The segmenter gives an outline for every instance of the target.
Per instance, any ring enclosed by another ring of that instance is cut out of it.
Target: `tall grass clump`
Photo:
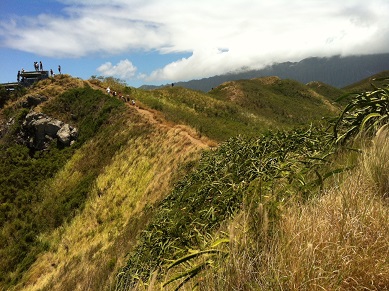
[[[371,144],[369,148],[365,152],[363,156],[363,166],[367,177],[372,183],[375,187],[378,194],[382,197],[389,197],[389,135],[388,131],[387,126],[383,126],[377,133],[373,139]]]
[[[234,243],[230,244],[228,261],[220,261],[218,267],[210,270],[202,280],[200,290],[246,290],[387,290],[389,283],[389,263],[388,259],[389,239],[389,213],[387,203],[376,193],[374,185],[371,185],[361,161],[358,167],[344,176],[344,180],[333,187],[326,188],[326,194],[305,204],[291,204],[283,210],[283,216],[272,226],[273,232],[265,242],[263,236],[254,228],[244,227],[245,223],[244,217],[256,216],[258,213],[243,209],[241,214],[231,221],[229,230],[230,236],[236,238]]]

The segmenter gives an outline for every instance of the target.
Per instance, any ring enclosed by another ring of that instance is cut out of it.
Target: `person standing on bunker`
[[[59,74],[61,74],[61,66],[59,64],[58,67]]]
[[[40,71],[43,71],[43,65],[41,61],[39,63]]]

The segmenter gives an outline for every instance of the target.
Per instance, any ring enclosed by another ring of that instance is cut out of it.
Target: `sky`
[[[138,87],[144,84],[158,85],[203,78],[251,69],[260,69],[268,65],[289,61],[299,61],[308,57],[322,57],[389,53],[389,0],[169,0],[0,0],[0,82],[15,82],[18,69],[34,70],[33,61],[42,61],[44,70],[52,69],[56,73],[60,64],[63,73],[87,80],[93,76],[114,77],[126,82],[130,86]]]

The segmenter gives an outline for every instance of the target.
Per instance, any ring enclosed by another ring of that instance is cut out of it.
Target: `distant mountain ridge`
[[[385,70],[389,70],[389,53],[381,54],[343,57],[337,56],[326,58],[313,57],[304,59],[298,62],[292,62],[276,63],[259,70],[253,70],[242,72],[224,74],[202,79],[183,82],[176,82],[175,85],[191,89],[207,92],[225,82],[234,80],[247,79],[269,76],[277,76],[283,79],[292,79],[305,84],[314,81],[319,81],[338,88],[344,87],[367,77]],[[156,86],[142,85],[140,89],[156,89],[164,86]]]

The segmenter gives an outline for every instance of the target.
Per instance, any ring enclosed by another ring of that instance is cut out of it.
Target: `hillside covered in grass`
[[[202,290],[347,289],[372,289],[383,290],[388,287],[389,263],[386,258],[389,238],[388,226],[386,156],[389,151],[385,141],[386,132],[383,128],[371,144],[371,138],[379,126],[387,123],[385,111],[363,102],[368,94],[373,104],[385,104],[386,82],[381,82],[382,91],[354,95],[354,104],[346,113],[336,95],[355,91],[335,88],[319,83],[304,84],[275,77],[227,82],[206,93],[174,86],[150,90],[133,89],[112,78],[83,81],[67,75],[61,75],[40,82],[17,96],[8,96],[1,110],[0,167],[1,178],[0,288],[15,290],[166,290],[198,288]],[[18,141],[18,134],[23,126],[23,119],[30,110],[41,112],[70,124],[79,130],[78,140],[71,147],[59,147],[55,140],[46,151],[33,151]],[[36,106],[25,107],[28,96],[44,96],[45,101]],[[122,99],[105,93],[107,86],[126,97]],[[365,137],[356,137],[357,131],[370,128]],[[345,138],[335,145],[334,132]],[[124,101],[134,99],[136,106]],[[328,123],[338,115],[337,123]],[[350,124],[358,130],[349,132]]]

